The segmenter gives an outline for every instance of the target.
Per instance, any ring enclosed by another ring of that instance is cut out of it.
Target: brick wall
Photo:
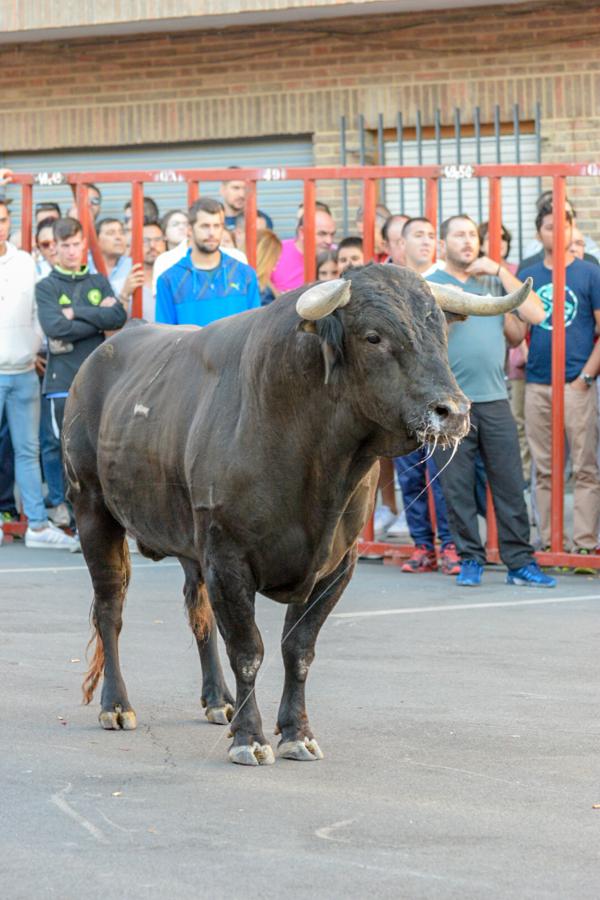
[[[537,99],[542,103],[544,160],[589,160],[597,157],[600,134],[600,55],[599,51],[600,6],[587,0],[570,0],[569,4],[548,3],[416,14],[370,16],[214,31],[0,46],[0,133],[5,151],[183,141],[232,140],[242,137],[313,133],[316,164],[337,161],[339,115],[354,121],[360,112],[372,128],[380,111],[388,128],[401,108],[406,125],[414,124],[416,109],[422,109],[424,125],[433,123],[433,109],[440,107],[444,121],[451,123],[454,108],[459,106],[467,123],[475,105],[481,106],[483,121],[491,121],[495,104],[499,102],[503,121],[511,120],[513,103],[519,102],[523,118],[532,119]],[[598,235],[599,192],[587,182],[585,190],[574,184],[582,225]],[[338,188],[332,187],[329,195],[335,201]]]

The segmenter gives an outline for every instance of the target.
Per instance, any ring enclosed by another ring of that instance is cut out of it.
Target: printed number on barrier
[[[38,172],[34,177],[34,183],[41,186],[54,186],[61,185],[66,183],[66,176],[60,172]]]
[[[445,178],[457,180],[468,178],[473,178],[474,170],[472,166],[467,164],[451,164],[443,167],[443,174]]]
[[[180,183],[185,181],[185,177],[174,170],[162,170],[155,173],[152,179],[156,182],[167,183]]]
[[[268,181],[277,181],[284,180],[288,177],[285,168],[267,168],[262,171],[261,176],[262,179]]]

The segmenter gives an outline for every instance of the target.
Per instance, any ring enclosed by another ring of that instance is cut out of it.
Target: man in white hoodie
[[[0,200],[0,419],[5,408],[15,456],[15,479],[20,492],[24,511],[29,521],[24,542],[29,548],[75,549],[78,543],[48,521],[43,495],[39,455],[40,390],[34,366],[36,354],[40,346],[42,334],[36,315],[35,298],[36,271],[34,261],[30,255],[15,248],[7,239],[10,232],[10,218],[7,205]],[[3,538],[3,532],[0,526],[0,544]]]

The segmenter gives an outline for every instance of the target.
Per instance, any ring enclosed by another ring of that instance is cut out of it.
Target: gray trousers
[[[475,496],[475,461],[478,450],[481,455],[492,494],[497,521],[500,557],[510,570],[532,562],[533,550],[529,540],[530,530],[528,513],[523,493],[524,483],[517,430],[507,399],[481,403],[473,402],[471,409],[471,430],[459,446],[453,460],[444,468],[451,455],[450,450],[437,450],[434,458],[441,472],[440,476],[447,505],[450,527],[461,559],[471,559],[483,564],[487,556],[480,535]]]

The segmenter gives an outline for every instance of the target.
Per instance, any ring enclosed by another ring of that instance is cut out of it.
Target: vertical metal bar
[[[347,166],[347,146],[346,123],[346,117],[342,114],[340,121],[340,157],[342,166]],[[343,235],[348,234],[348,187],[346,179],[342,179],[342,196],[343,218]]]
[[[460,165],[462,161],[461,142],[461,130],[460,109],[456,106],[454,117],[455,142],[456,156],[456,162]],[[463,202],[462,179],[458,178],[457,181],[457,192],[459,213],[463,213]]]
[[[398,154],[398,164],[403,167],[404,163],[403,127],[403,119],[402,112],[398,112],[397,117],[397,123],[396,128],[397,132]],[[400,208],[399,212],[403,213],[404,210],[405,194],[404,178],[400,178]]]
[[[500,115],[500,108],[497,104],[494,109],[494,134],[495,138],[496,160],[497,165],[501,163],[501,138]]]
[[[421,112],[419,108],[416,112],[416,132],[418,165],[421,166],[423,163],[422,140],[422,131]],[[423,180],[419,177],[419,214],[423,217],[424,209],[424,203]]]
[[[23,183],[21,189],[21,249],[30,253],[32,248],[32,236],[33,214],[32,210],[33,190],[33,185]]]
[[[476,149],[476,161],[477,165],[480,165],[482,161],[481,142],[481,114],[480,107],[476,105],[474,112],[475,143]],[[482,179],[477,177],[478,209],[478,221],[483,222],[483,208],[482,185]]]
[[[316,245],[315,220],[316,182],[311,179],[305,179],[304,184],[303,219],[304,237],[304,244],[303,248],[304,256],[304,275],[306,283],[313,281],[316,276]]]
[[[374,259],[375,249],[374,241],[375,221],[375,211],[377,199],[377,183],[375,179],[368,178],[364,180],[363,193],[363,251],[365,262],[368,262]]]
[[[75,197],[76,201],[78,218],[82,226],[84,240],[89,251],[90,248],[89,236],[90,224],[90,220],[87,199],[88,192],[86,186],[82,183],[77,183],[75,191]]]
[[[375,538],[374,537],[374,513],[372,513],[363,530],[361,537],[363,542],[368,543],[373,543]]]
[[[194,181],[189,181],[187,187],[187,200],[188,208],[192,206],[194,202],[198,199],[199,195],[199,186],[198,182]]]
[[[489,189],[489,194],[488,237],[489,247],[488,254],[490,258],[498,262],[501,262],[501,213],[502,209],[501,190],[501,178],[495,176],[488,179]]]
[[[523,259],[522,199],[522,195],[521,178],[517,176],[516,181],[517,209],[519,261]],[[520,134],[520,115],[519,104],[515,103],[513,109],[514,134],[515,138],[515,160],[518,165],[521,161]]]
[[[143,232],[144,210],[144,189],[143,182],[139,181],[135,181],[132,185],[132,198],[131,202],[132,222],[131,255],[133,264],[143,264]],[[131,315],[132,318],[142,318],[143,314],[143,287],[139,286],[134,290],[132,298]]]
[[[565,202],[566,198],[565,179],[554,175],[553,181],[553,280],[552,331],[552,439],[551,514],[551,551],[556,554],[563,550],[563,506],[564,484],[564,395],[565,373],[565,323],[564,318],[566,273],[565,262]]]
[[[360,114],[358,119],[359,131],[359,164],[363,167],[365,164],[366,159],[365,142],[365,128],[364,115]]]
[[[441,116],[439,108],[436,108],[434,117],[436,152],[436,162],[440,167],[442,163],[442,150],[441,127]],[[443,180],[439,184],[438,209],[438,218],[440,222],[443,221]]]
[[[106,276],[108,275],[105,263],[101,254],[94,225],[91,216],[88,200],[88,190],[85,184],[78,183],[75,190],[75,194],[78,213],[78,218],[82,225],[84,239],[86,246],[86,253],[91,253],[96,268],[99,273]]]
[[[541,125],[541,104],[538,100],[535,107],[535,127],[536,149],[536,161],[541,164],[542,158],[542,148]],[[538,187],[537,192],[539,197],[542,191],[542,181],[541,177],[538,177]]]
[[[425,475],[427,494],[428,509],[433,535],[437,534],[437,517],[435,503],[435,497],[433,492],[429,470],[426,462],[425,467]]]
[[[378,150],[378,165],[385,165],[385,147],[383,121],[383,114],[379,113],[378,116],[377,130]],[[381,203],[386,204],[386,179],[384,178],[381,182],[379,193],[381,198]]]
[[[425,217],[430,221],[437,233],[438,207],[439,179],[435,177],[426,179]]]
[[[256,181],[246,182],[245,209],[245,250],[249,265],[256,268],[257,218],[257,188]]]
[[[489,248],[488,255],[499,263],[501,259],[501,179],[497,177],[489,177],[489,189],[488,234]],[[496,557],[498,550],[497,523],[491,493],[488,482],[487,495],[487,548],[488,554],[491,559]]]
[[[497,524],[492,495],[488,480],[486,487],[486,516],[487,538],[486,543],[487,557],[489,561],[497,561],[498,557],[498,537]]]

